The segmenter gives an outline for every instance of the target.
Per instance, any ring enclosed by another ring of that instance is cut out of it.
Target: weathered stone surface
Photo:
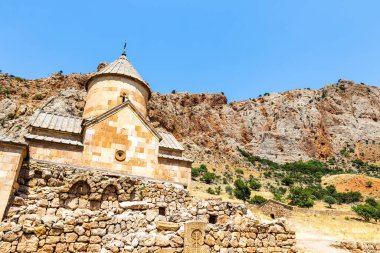
[[[180,227],[178,223],[171,222],[157,221],[156,224],[157,229],[162,230],[177,231],[179,228]]]
[[[49,200],[59,199],[59,205],[53,208],[50,201],[48,207],[38,207],[46,204],[39,198],[28,199],[28,205],[12,206],[13,212],[0,223],[0,241],[3,251],[16,252],[138,252],[183,252],[187,253],[200,252],[263,252],[267,249],[276,252],[295,252],[294,232],[285,227],[283,220],[276,220],[272,222],[262,223],[249,213],[244,205],[224,202],[220,200],[213,200],[203,201],[190,197],[188,191],[170,184],[165,184],[158,182],[148,182],[127,176],[109,177],[104,172],[88,171],[55,165],[51,169],[51,173],[40,173],[40,166],[46,171],[49,166],[31,162],[21,174],[40,174],[37,181],[30,186],[27,178],[23,179],[31,195],[36,196],[44,196]],[[135,189],[141,189],[141,202],[134,201],[129,204],[123,204],[126,209],[120,207],[118,197],[112,196],[112,201],[104,200],[108,205],[87,205],[90,194],[97,193],[101,196],[104,188],[111,184],[117,185],[118,194],[129,194]],[[88,181],[88,194],[73,193],[72,187],[79,179]],[[225,219],[225,223],[221,223],[219,217],[217,224],[209,224],[208,219],[211,214],[221,216]],[[76,203],[83,207],[74,209],[68,206],[72,199],[77,199]],[[158,215],[158,207],[165,207],[165,215]],[[56,180],[55,186],[47,186],[47,181]],[[18,219],[18,224],[14,223],[14,214]],[[204,221],[191,221],[199,218]]]
[[[26,236],[22,236],[17,246],[17,251],[21,253],[37,252],[38,246],[39,241],[37,237],[33,235],[24,235]]]
[[[170,245],[170,241],[168,237],[164,235],[158,235],[157,234],[156,239],[155,245],[163,247],[166,247]]]
[[[144,210],[154,207],[151,204],[144,201],[132,201],[130,202],[121,202],[119,206],[125,209],[140,210]]]

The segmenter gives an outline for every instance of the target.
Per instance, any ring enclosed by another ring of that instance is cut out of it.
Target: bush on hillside
[[[368,222],[373,218],[377,221],[378,218],[379,220],[378,214],[379,216],[379,211],[376,207],[369,205],[356,205],[358,206],[353,206],[352,209],[355,213],[361,217],[366,221]]]
[[[284,177],[281,181],[283,185],[290,186],[294,184],[294,180],[288,176]]]
[[[246,201],[250,198],[251,191],[246,182],[240,179],[237,179],[234,184],[235,187],[233,192],[234,192],[235,197],[241,200]]]
[[[260,190],[260,189],[262,186],[262,184],[256,179],[251,175],[248,181],[248,183],[249,187],[253,190]]]
[[[232,187],[229,185],[228,184],[225,188],[226,193],[229,193],[227,194],[232,195],[233,193],[233,187]]]
[[[332,205],[337,203],[337,201],[334,197],[330,196],[326,196],[323,200],[325,200],[323,201],[329,205],[329,208],[332,208]]]
[[[336,193],[332,196],[335,198],[336,198],[338,204],[348,204],[353,203],[360,202],[362,198],[362,194],[360,192],[356,192],[350,191],[351,192],[340,193]]]
[[[202,182],[203,181],[208,184],[210,184],[214,181],[216,177],[215,173],[211,172],[208,172],[208,171],[204,173],[202,178]]]
[[[208,172],[208,170],[206,166],[206,165],[203,164],[198,167],[195,167],[191,168],[191,175],[193,179],[195,179],[200,176],[206,174],[204,173]]]
[[[367,198],[365,201],[366,204],[370,205],[375,207],[379,205],[379,203],[373,198]]]
[[[313,207],[314,203],[313,197],[309,190],[302,187],[292,187],[290,190],[289,198],[290,200],[290,204],[293,205],[300,207],[307,208]]]
[[[255,195],[255,196],[249,199],[248,202],[251,204],[257,204],[259,205],[264,203],[268,200],[266,198],[259,195]]]

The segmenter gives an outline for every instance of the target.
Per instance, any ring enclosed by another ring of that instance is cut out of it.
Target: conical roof
[[[117,75],[126,76],[136,81],[140,82],[146,86],[150,93],[150,88],[148,84],[141,76],[133,66],[127,58],[125,53],[123,53],[120,57],[99,71],[94,74],[87,82],[86,85],[86,89],[91,80],[98,76],[109,75],[113,75],[111,74]]]

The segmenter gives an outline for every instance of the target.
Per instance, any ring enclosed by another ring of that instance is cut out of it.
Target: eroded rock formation
[[[149,116],[154,125],[172,132],[189,150],[187,155],[199,162],[205,161],[219,163],[238,163],[242,161],[236,150],[237,145],[257,155],[282,162],[317,158],[321,159],[333,156],[349,145],[354,149],[355,158],[376,162],[380,154],[380,88],[359,84],[349,81],[342,81],[333,85],[326,85],[323,89],[317,90],[304,89],[266,95],[262,97],[243,101],[228,103],[224,94],[197,94],[185,93],[165,94],[154,93],[149,104]],[[22,138],[31,116],[36,109],[42,107],[48,111],[56,111],[62,114],[80,116],[83,110],[85,93],[83,86],[90,75],[72,74],[74,75],[54,75],[46,79],[28,80],[18,80],[0,74],[0,83],[2,91],[0,106],[0,134],[7,134],[13,137]]]

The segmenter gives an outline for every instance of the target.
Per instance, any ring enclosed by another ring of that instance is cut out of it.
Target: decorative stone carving
[[[126,157],[126,156],[125,152],[121,150],[117,150],[115,154],[115,159],[118,161],[124,161]]]
[[[207,246],[204,245],[205,231],[206,223],[201,221],[189,221],[185,223],[184,249],[184,253],[207,253]]]

